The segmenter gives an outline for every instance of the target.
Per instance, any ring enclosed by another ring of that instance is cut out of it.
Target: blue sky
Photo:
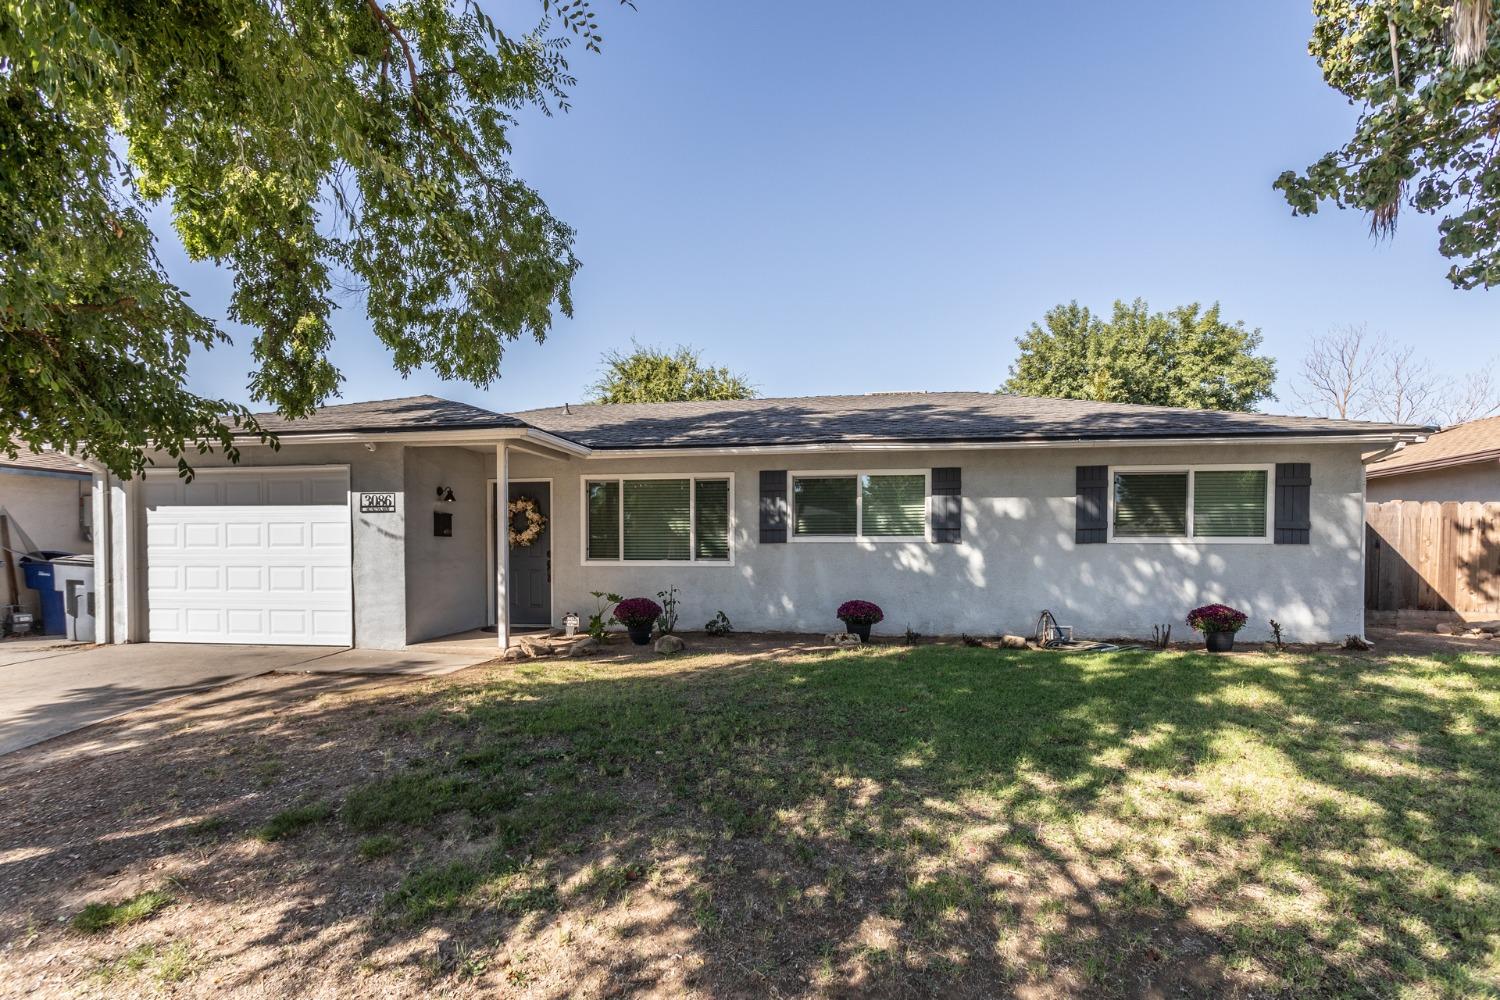
[[[429,392],[505,411],[581,400],[604,351],[631,343],[695,345],[710,362],[746,373],[763,395],[996,388],[1015,355],[1015,338],[1052,305],[1073,299],[1103,311],[1117,298],[1145,297],[1155,308],[1219,300],[1227,317],[1261,329],[1285,376],[1292,375],[1308,338],[1338,324],[1361,323],[1422,347],[1438,369],[1454,373],[1497,350],[1491,294],[1450,288],[1431,220],[1406,212],[1394,242],[1372,242],[1362,215],[1327,209],[1312,219],[1295,219],[1271,185],[1280,170],[1303,166],[1347,137],[1355,111],[1324,84],[1304,45],[1313,22],[1307,4],[1202,2],[1038,4],[907,5],[818,2],[734,4],[639,0],[637,12],[597,0],[606,39],[602,55],[574,49],[573,111],[551,119],[531,115],[513,134],[516,169],[578,233],[574,319],[560,318],[544,345],[519,340],[508,349],[501,380],[484,389],[419,373],[402,380],[353,303],[335,317],[346,401]],[[191,386],[200,392],[246,401],[249,334],[226,324],[237,343],[196,358]],[[202,311],[223,320],[231,280],[212,266],[187,262],[164,224],[163,259]],[[1270,410],[1299,410],[1284,377]],[[531,4],[516,0],[497,13],[531,12]]]

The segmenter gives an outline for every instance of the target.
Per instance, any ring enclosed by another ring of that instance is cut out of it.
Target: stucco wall
[[[26,549],[28,539],[32,548],[78,553],[91,551],[91,542],[84,537],[80,522],[79,498],[91,496],[92,481],[90,477],[43,475],[0,470],[0,506],[6,509],[12,519],[11,544],[18,549]],[[20,602],[34,613],[38,611],[37,594],[25,586],[24,577],[18,568],[17,575],[21,585]]]
[[[1500,502],[1500,462],[1483,463],[1396,476],[1369,478],[1367,488],[1369,502],[1385,502],[1397,500],[1456,502]]]
[[[406,539],[405,448],[392,444],[378,444],[373,452],[360,445],[306,445],[287,443],[278,451],[256,446],[242,448],[239,466],[346,464],[350,469],[351,500],[354,621],[355,645],[368,648],[399,649],[406,645]],[[131,596],[136,608],[129,615],[131,640],[145,640],[145,580],[144,509],[138,503],[128,543],[136,569]],[[396,493],[396,510],[391,513],[360,514],[357,505],[357,494],[362,491]],[[193,457],[194,465],[201,467],[229,466],[220,454]],[[116,538],[127,537],[117,529]]]
[[[877,601],[888,616],[876,633],[898,634],[908,625],[925,634],[1030,632],[1040,610],[1047,607],[1085,636],[1143,636],[1157,623],[1171,622],[1177,635],[1187,634],[1183,614],[1195,605],[1222,600],[1251,614],[1245,638],[1268,637],[1267,618],[1281,620],[1291,641],[1329,640],[1362,630],[1363,469],[1357,447],[1324,445],[1288,447],[953,450],[720,458],[547,461],[513,454],[510,476],[553,478],[554,616],[592,611],[591,589],[650,596],[674,583],[682,593],[683,628],[695,629],[722,608],[739,629],[825,631],[841,627],[832,615],[839,602],[855,597]],[[1073,541],[1076,465],[1310,461],[1313,475],[1312,544],[1118,543],[1077,546]],[[962,467],[964,540],[961,544],[820,542],[758,544],[758,474],[762,469],[821,470],[929,468],[935,466]],[[734,565],[651,567],[581,565],[580,478],[609,472],[734,474]]]
[[[494,463],[492,455],[488,464],[480,453],[457,447],[409,447],[406,451],[406,628],[409,643],[477,628],[488,623],[488,594],[486,580],[486,477]],[[453,536],[434,536],[433,514],[436,510],[453,515]],[[456,500],[451,503],[436,500],[437,486],[452,488]]]

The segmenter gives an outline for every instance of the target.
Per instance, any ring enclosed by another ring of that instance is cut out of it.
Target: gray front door
[[[510,571],[508,586],[511,625],[532,625],[547,626],[552,624],[551,600],[550,503],[550,484],[543,482],[512,482],[509,487],[509,498],[511,502],[523,497],[533,500],[546,523],[538,537],[526,546],[514,544],[510,546]],[[519,533],[527,529],[528,519],[524,511],[509,515],[509,523],[512,531]]]

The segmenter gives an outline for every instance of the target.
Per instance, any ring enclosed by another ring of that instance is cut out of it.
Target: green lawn
[[[140,715],[117,735],[147,750],[72,757],[0,774],[13,821],[0,827],[0,995],[26,995],[44,983],[68,995],[661,997],[1072,996],[1500,997],[1500,657],[1135,653],[1089,656],[935,646],[806,651],[762,638],[693,642],[694,654],[664,658],[615,644],[597,659],[496,664],[430,680],[269,677]]]
[[[1500,661],[1493,657],[1372,658],[1128,653],[1090,657],[937,647],[882,649],[724,664],[702,656],[645,664],[545,662],[497,672],[484,684],[439,686],[383,720],[389,731],[429,749],[415,762],[347,793],[334,819],[350,848],[404,858],[380,907],[393,928],[489,917],[496,937],[472,945],[507,952],[507,921],[534,914],[526,929],[536,940],[538,922],[652,911],[653,920],[615,938],[674,932],[697,958],[689,985],[710,992],[982,993],[1031,986],[1043,992],[1281,992],[1293,995],[1500,996]],[[458,828],[467,846],[458,857],[429,847]]]

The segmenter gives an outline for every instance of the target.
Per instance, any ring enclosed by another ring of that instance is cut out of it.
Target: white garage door
[[[232,643],[347,646],[352,644],[352,583],[348,470],[344,467],[201,470],[192,483],[184,483],[173,474],[149,475],[145,488],[147,567],[148,639],[159,642]]]

